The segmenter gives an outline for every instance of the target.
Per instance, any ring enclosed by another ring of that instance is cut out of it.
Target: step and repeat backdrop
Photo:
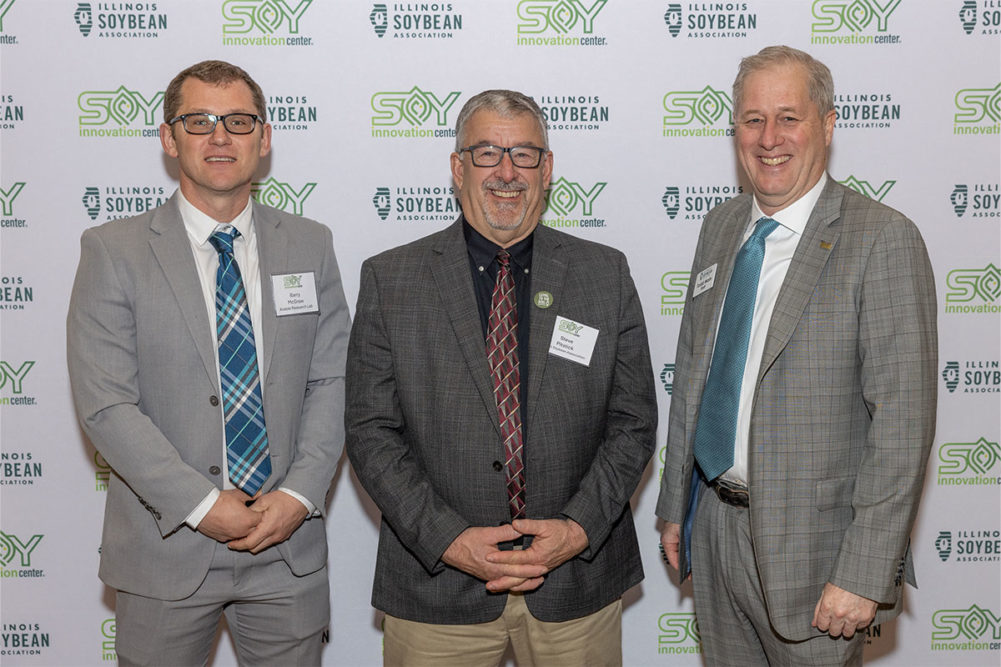
[[[243,66],[262,84],[273,129],[273,152],[254,181],[254,196],[269,205],[319,220],[332,229],[349,303],[356,301],[360,263],[372,254],[443,228],[459,213],[448,169],[456,116],[466,99],[485,88],[516,88],[535,98],[547,115],[556,167],[543,223],[624,250],[643,301],[663,416],[658,438],[665,442],[677,335],[698,229],[708,209],[748,189],[734,158],[730,87],[740,58],[770,44],[785,43],[808,51],[829,65],[835,77],[837,116],[830,176],[914,218],[926,239],[936,274],[941,345],[938,426],[913,542],[920,588],[907,590],[903,616],[867,632],[866,660],[883,665],[996,665],[1001,657],[1001,270],[1001,0],[744,0],[733,2],[672,2],[661,0],[457,0],[377,3],[352,0],[160,0],[144,1],[0,0],[0,504],[0,660],[6,665],[97,665],[115,661],[114,595],[97,578],[104,499],[111,469],[79,431],[67,386],[64,321],[83,228],[147,211],[167,200],[177,187],[176,165],[163,155],[157,135],[165,86],[180,69],[205,58],[220,58]],[[332,618],[324,662],[341,665],[381,665],[381,616],[369,605],[379,514],[343,461],[331,490],[329,525]],[[690,586],[680,586],[660,558],[654,507],[665,454],[661,443],[633,500],[647,577],[626,599],[623,648],[626,665],[702,664]],[[214,664],[236,664],[229,638],[222,634]]]

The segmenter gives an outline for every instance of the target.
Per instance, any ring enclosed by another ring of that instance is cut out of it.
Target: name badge
[[[289,315],[319,312],[317,295],[313,271],[303,273],[295,273],[272,275],[274,303],[276,316],[280,317]]]
[[[557,316],[549,350],[550,354],[587,366],[589,365],[599,331],[593,328],[561,316]]]
[[[693,298],[708,290],[713,286],[718,264],[714,264],[697,274],[694,288],[693,289]]]

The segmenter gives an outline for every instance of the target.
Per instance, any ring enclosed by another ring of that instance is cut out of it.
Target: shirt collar
[[[818,181],[807,193],[785,208],[772,215],[768,216],[761,211],[757,199],[753,197],[751,226],[762,217],[768,217],[775,220],[784,227],[799,235],[802,235],[814,208],[828,180],[826,171]]]
[[[231,222],[223,223],[215,220],[198,209],[185,198],[182,192],[178,189],[177,193],[180,213],[187,233],[198,245],[205,245],[213,233],[220,227],[231,226],[236,228],[245,239],[252,231],[252,216],[253,208],[249,197],[246,207]]]
[[[488,267],[495,259],[498,251],[502,248],[485,237],[476,230],[464,218],[463,223],[463,231],[469,253],[477,266]],[[516,266],[522,269],[530,269],[534,235],[534,230],[526,238],[507,248],[512,260]]]

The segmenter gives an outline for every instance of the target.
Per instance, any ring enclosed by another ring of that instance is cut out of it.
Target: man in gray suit
[[[179,162],[180,189],[166,204],[145,214],[85,231],[68,317],[68,359],[73,395],[84,431],[114,470],[108,490],[100,570],[101,580],[116,589],[117,649],[120,664],[204,664],[208,659],[221,612],[225,612],[241,664],[318,664],[329,613],[324,503],[343,443],[344,366],[350,322],[328,228],[251,201],[251,178],[272,144],[262,90],[242,69],[220,61],[205,61],[182,71],[167,87],[160,136],[164,151]]]
[[[445,230],[367,260],[362,268],[360,293],[348,356],[347,449],[357,475],[383,513],[372,605],[386,612],[384,652],[385,664],[471,665],[499,663],[510,641],[518,661],[525,664],[616,664],[621,662],[621,595],[643,577],[629,501],[652,451],[656,422],[656,401],[642,309],[622,253],[539,225],[553,166],[543,115],[533,100],[517,92],[486,91],[470,99],[459,114],[451,168],[464,215]]]
[[[694,579],[695,607],[707,662],[715,664],[835,664],[860,662],[865,626],[899,614],[903,578],[914,584],[908,536],[916,514],[935,423],[937,345],[935,288],[926,249],[914,224],[901,214],[838,184],[825,173],[835,121],[832,78],[827,67],[800,50],[771,46],[742,61],[733,91],[737,154],[753,190],[711,210],[702,226],[679,337],[666,460],[657,512],[666,522],[661,541],[671,565]]]

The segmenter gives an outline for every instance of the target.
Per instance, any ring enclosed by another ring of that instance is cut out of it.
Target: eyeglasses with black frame
[[[222,115],[203,113],[190,113],[177,116],[169,120],[167,124],[172,125],[178,121],[182,122],[183,127],[187,133],[195,135],[206,135],[214,132],[218,122],[221,120],[226,131],[232,134],[243,135],[252,133],[256,127],[257,122],[264,123],[263,119],[255,114],[241,113],[233,113]]]
[[[474,145],[459,149],[457,153],[469,152],[474,166],[481,167],[495,167],[502,161],[504,153],[508,153],[514,166],[527,169],[537,168],[541,163],[542,157],[547,151],[547,149],[534,146],[501,147],[492,145]]]

